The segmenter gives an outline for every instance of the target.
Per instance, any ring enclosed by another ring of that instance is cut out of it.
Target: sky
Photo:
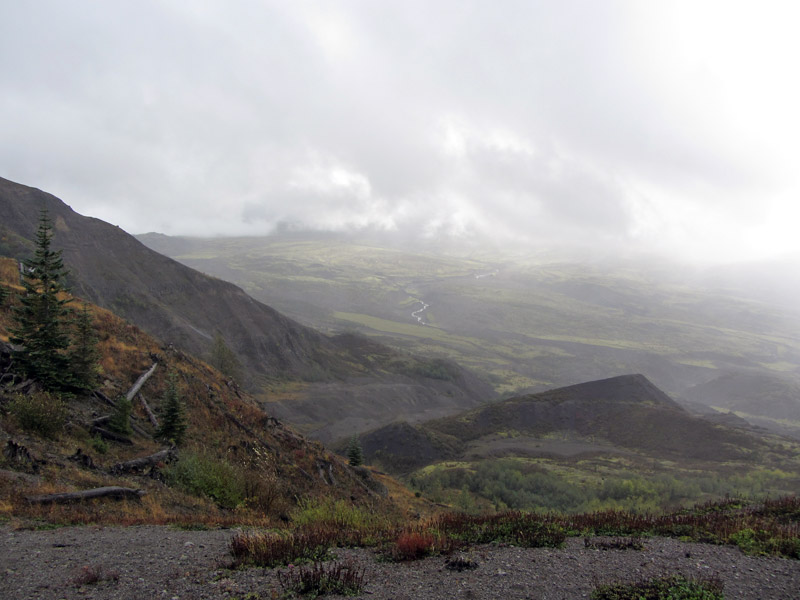
[[[800,148],[800,78],[798,74],[800,3],[792,1],[535,0],[173,1],[0,0],[0,176],[53,193],[82,214],[101,218],[132,233],[156,231],[172,235],[260,235],[283,229],[398,232],[429,238],[493,238],[502,242],[577,243],[599,248],[631,248],[697,261],[726,262],[800,255]]]

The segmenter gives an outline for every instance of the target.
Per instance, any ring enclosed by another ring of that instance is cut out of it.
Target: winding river
[[[428,304],[421,300],[417,300],[418,303],[422,305],[422,307],[412,312],[411,316],[417,320],[419,324],[423,325],[427,325],[422,316],[419,316],[425,311],[429,308],[429,304]]]

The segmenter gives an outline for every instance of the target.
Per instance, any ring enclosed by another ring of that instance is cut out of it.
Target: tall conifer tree
[[[33,258],[23,261],[23,282],[24,291],[20,299],[21,305],[14,310],[16,326],[12,327],[10,341],[20,347],[14,353],[14,358],[23,373],[39,382],[50,390],[71,388],[72,379],[67,350],[70,345],[69,329],[70,321],[69,299],[64,298],[64,280],[67,274],[60,252],[51,249],[52,225],[47,210],[42,209],[36,237],[36,250]]]
[[[177,374],[173,371],[168,375],[167,388],[163,400],[163,413],[161,417],[161,424],[157,432],[157,436],[173,443],[177,446],[181,444],[187,428],[182,404],[180,400],[177,383]]]
[[[91,390],[95,387],[98,377],[98,371],[99,351],[97,345],[97,335],[94,328],[93,318],[86,305],[83,305],[82,309],[76,312],[74,324],[74,334],[73,345],[70,350],[69,357],[74,387],[86,390]]]

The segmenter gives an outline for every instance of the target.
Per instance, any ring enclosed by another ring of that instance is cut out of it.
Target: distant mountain
[[[522,396],[481,406],[461,414],[429,422],[416,427],[394,424],[361,436],[365,455],[385,465],[398,465],[405,471],[443,460],[461,459],[480,446],[482,455],[491,455],[491,446],[509,448],[509,438],[516,439],[512,451],[529,455],[538,441],[557,435],[586,441],[586,451],[631,451],[661,458],[723,461],[741,458],[764,444],[757,437],[743,430],[716,424],[690,414],[642,375],[625,375]]]
[[[800,386],[794,381],[781,377],[762,373],[742,372],[733,372],[724,374],[706,383],[695,386],[685,391],[681,396],[690,403],[736,412],[751,423],[800,438]]]

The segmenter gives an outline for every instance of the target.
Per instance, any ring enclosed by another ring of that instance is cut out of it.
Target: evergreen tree
[[[227,346],[221,333],[217,332],[215,335],[212,348],[211,363],[215,368],[228,377],[237,380],[241,379],[241,364],[238,358],[231,349]]]
[[[126,435],[132,433],[132,428],[130,422],[130,417],[132,410],[132,402],[123,395],[116,400],[116,406],[112,412],[110,420],[108,422],[108,428],[112,431]]]
[[[177,375],[172,371],[168,376],[167,387],[162,402],[164,407],[160,425],[156,433],[157,437],[170,441],[177,446],[181,444],[187,428],[182,403],[179,396],[177,384]]]
[[[5,308],[7,302],[10,295],[9,289],[4,285],[0,285],[0,308]]]
[[[98,372],[99,351],[97,345],[97,337],[91,313],[89,312],[88,307],[84,304],[81,310],[77,312],[74,324],[74,334],[73,345],[69,353],[74,387],[90,391],[97,384]]]
[[[61,251],[55,251],[51,249],[52,223],[45,208],[41,213],[36,239],[36,250],[33,258],[23,261],[23,293],[20,299],[21,305],[14,310],[16,325],[11,328],[10,342],[20,346],[14,353],[15,361],[23,373],[39,382],[46,388],[52,390],[70,388],[71,380],[67,350],[70,345],[69,329],[70,321],[69,299],[63,298],[65,290],[63,283],[67,273],[61,258]]]
[[[364,463],[363,452],[359,440],[355,433],[351,438],[347,450],[347,455],[350,466],[360,466]]]

